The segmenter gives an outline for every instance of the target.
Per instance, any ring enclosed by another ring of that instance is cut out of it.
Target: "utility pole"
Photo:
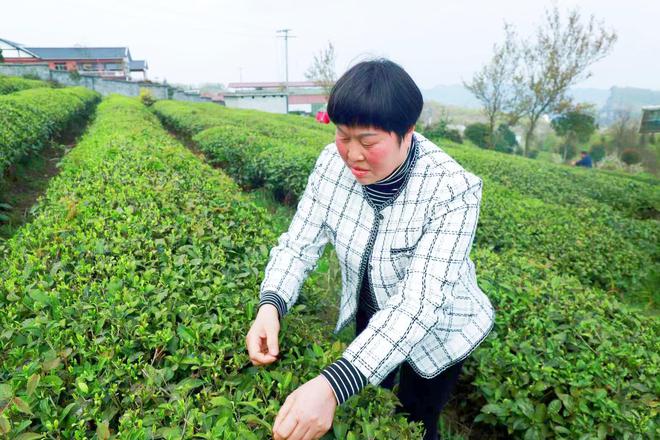
[[[289,109],[289,88],[288,81],[289,83],[288,72],[288,38],[295,38],[294,36],[290,36],[289,33],[292,29],[283,29],[275,31],[278,33],[283,33],[284,35],[278,38],[284,38],[285,44],[285,79],[286,101],[286,112],[288,115]]]

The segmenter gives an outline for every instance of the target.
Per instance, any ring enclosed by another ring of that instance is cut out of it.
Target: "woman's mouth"
[[[369,171],[358,167],[350,167],[352,173],[357,177],[361,177],[365,176],[368,172]]]

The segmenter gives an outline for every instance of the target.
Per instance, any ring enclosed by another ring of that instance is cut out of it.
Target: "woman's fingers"
[[[293,399],[290,395],[285,401],[283,405],[280,409],[273,424],[273,432],[275,440],[282,440],[287,439],[295,427],[297,422],[293,414],[290,413],[290,408],[292,407]]]
[[[253,364],[257,366],[270,364],[278,358],[268,353],[265,334],[262,336],[257,332],[251,330],[246,337],[246,341],[249,357]]]
[[[257,366],[270,364],[277,360],[279,353],[279,346],[278,335],[280,327],[277,311],[273,305],[266,305],[261,308],[246,337],[246,343],[250,359],[253,364]]]
[[[266,328],[266,342],[268,353],[273,356],[276,357],[279,353],[278,332],[273,328]]]
[[[293,431],[287,438],[287,440],[302,440],[305,438],[307,438],[307,434],[311,432],[311,427],[308,426],[301,423],[298,423]]]

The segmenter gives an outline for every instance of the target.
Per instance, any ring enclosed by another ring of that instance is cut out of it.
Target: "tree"
[[[615,112],[614,121],[610,126],[608,131],[611,139],[610,144],[620,159],[622,153],[626,148],[635,146],[639,144],[638,135],[639,137],[637,122],[634,120],[633,115],[630,109],[626,108],[627,109],[620,109]]]
[[[4,57],[2,53],[2,49],[0,49],[0,63],[3,63],[5,61],[4,58]]]
[[[592,146],[589,152],[589,153],[591,157],[594,162],[599,162],[606,156],[607,152],[605,145],[601,143]]]
[[[474,123],[467,126],[464,132],[464,136],[478,146],[485,149],[488,148],[489,142],[489,128],[487,124],[481,123]]]
[[[545,21],[537,30],[535,37],[519,42],[520,58],[518,73],[511,78],[517,83],[513,88],[517,91],[515,113],[526,119],[523,152],[524,156],[531,144],[537,124],[542,115],[560,111],[571,102],[566,95],[568,88],[592,75],[587,70],[589,66],[606,56],[611,50],[617,38],[616,32],[605,30],[603,23],[596,23],[593,14],[584,25],[578,8],[569,11],[567,19],[563,20],[556,4],[552,9],[545,12]]]
[[[621,155],[621,160],[628,165],[636,164],[641,162],[642,158],[641,154],[639,150],[634,148],[625,148]]]
[[[515,96],[511,80],[517,69],[518,55],[514,29],[509,25],[505,23],[505,42],[500,46],[494,43],[493,48],[494,54],[490,62],[482,67],[473,77],[470,83],[463,82],[464,86],[482,103],[484,112],[488,120],[487,146],[491,149],[495,148],[496,127],[497,121],[503,114],[512,110]]]
[[[561,150],[563,160],[571,159],[572,154],[568,155],[570,151],[575,149],[577,143],[586,143],[597,128],[594,116],[589,113],[590,106],[579,105],[568,108],[562,113],[552,119],[551,124],[556,134],[564,138],[564,146]],[[574,147],[573,149],[568,147]]]
[[[518,144],[515,133],[513,132],[507,124],[500,124],[495,134],[495,141],[494,146],[496,151],[508,153],[513,153],[515,150],[515,148]]]
[[[327,99],[336,80],[335,65],[335,56],[334,47],[331,42],[328,42],[328,47],[320,50],[318,54],[314,56],[313,62],[305,74],[306,79],[315,82],[324,89],[324,93]]]

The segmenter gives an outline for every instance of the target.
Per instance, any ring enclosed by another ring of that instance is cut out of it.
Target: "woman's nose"
[[[348,149],[348,151],[347,155],[350,162],[353,163],[359,162],[363,160],[363,157],[360,149],[359,146],[352,146],[349,144]]]

